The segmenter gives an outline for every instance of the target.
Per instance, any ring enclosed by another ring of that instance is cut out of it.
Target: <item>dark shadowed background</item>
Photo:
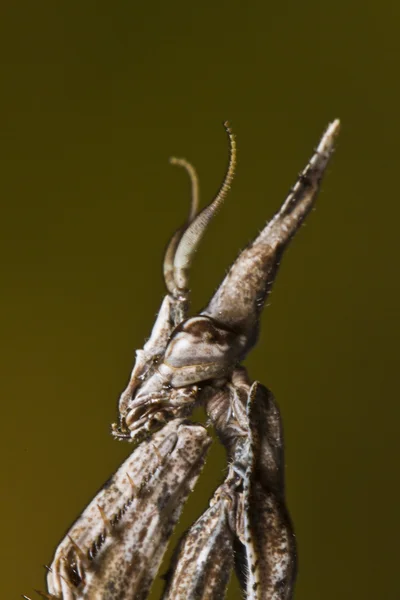
[[[149,333],[164,291],[160,265],[166,241],[187,213],[189,186],[184,172],[167,164],[169,155],[187,156],[199,170],[203,204],[212,198],[222,178],[227,160],[227,144],[222,122],[229,118],[238,137],[239,163],[232,193],[203,241],[192,270],[193,310],[201,309],[237,253],[279,206],[329,121],[340,116],[343,126],[336,154],[327,173],[317,207],[287,253],[264,318],[261,340],[247,362],[251,375],[271,387],[280,405],[285,423],[288,501],[297,534],[300,557],[296,600],[398,598],[399,475],[398,320],[398,250],[400,143],[399,32],[400,4],[394,1],[218,2],[42,2],[2,0],[0,11],[1,301],[1,598],[10,599],[44,586],[44,569],[65,530],[131,449],[109,437],[109,424],[115,420],[117,397],[127,382],[135,352]],[[181,530],[200,514],[224,472],[224,455],[216,447],[181,523]],[[240,597],[232,582],[229,598]]]

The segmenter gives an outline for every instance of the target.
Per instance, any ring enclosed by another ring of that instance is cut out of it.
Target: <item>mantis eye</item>
[[[172,336],[167,348],[164,359],[164,363],[172,367],[177,368],[192,366],[202,364],[208,364],[217,362],[223,365],[229,360],[237,344],[237,335],[232,331],[225,329],[218,325],[211,318],[199,316],[189,319],[176,329]]]

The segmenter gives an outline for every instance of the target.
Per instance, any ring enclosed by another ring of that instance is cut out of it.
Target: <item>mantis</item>
[[[228,467],[226,478],[215,492],[206,511],[183,536],[174,555],[163,595],[163,600],[220,599],[224,597],[231,571],[235,570],[246,600],[290,600],[293,596],[296,573],[296,544],[293,528],[285,502],[284,475],[284,443],[280,413],[272,393],[258,381],[253,382],[241,363],[257,342],[262,311],[275,279],[285,249],[314,205],[339,129],[339,121],[335,120],[328,126],[312,156],[279,210],[258,235],[239,255],[206,307],[198,315],[189,316],[189,275],[191,262],[206,229],[225,199],[232,182],[236,164],[236,140],[229,126],[225,123],[229,144],[229,163],[223,182],[214,200],[199,212],[198,205],[198,181],[194,167],[184,159],[171,159],[173,163],[185,169],[191,179],[192,193],[190,211],[185,224],[172,237],[164,257],[164,277],[167,293],[162,303],[151,334],[143,349],[138,350],[129,382],[119,401],[118,423],[112,426],[113,437],[134,443],[132,453],[79,517],[57,548],[47,576],[48,593],[38,593],[53,600],[143,600],[147,597],[174,528],[187,498],[193,490],[205,460],[211,440],[206,427],[189,421],[194,407],[202,405],[226,450]]]

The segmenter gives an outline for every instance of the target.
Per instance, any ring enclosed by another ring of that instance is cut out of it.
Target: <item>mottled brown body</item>
[[[244,481],[243,518],[246,562],[248,570],[246,588],[248,600],[289,600],[292,596],[296,572],[296,544],[291,522],[285,503],[284,490],[284,471],[283,438],[279,411],[270,392],[263,386],[255,382],[251,387],[247,409],[249,424],[248,448],[246,454],[248,460]]]
[[[224,597],[233,564],[234,523],[236,515],[237,502],[235,486],[231,484],[226,483],[219,487],[214,496],[209,508],[188,531],[181,542],[171,567],[171,580],[167,585],[163,600],[185,600],[189,598],[196,600],[217,600]]]
[[[272,394],[261,384],[252,381],[240,363],[257,341],[260,315],[275,278],[285,249],[312,207],[334,148],[340,122],[330,124],[313,155],[278,212],[249,246],[240,254],[206,308],[198,316],[188,317],[189,295],[188,274],[193,255],[208,224],[222,203],[231,184],[236,162],[236,142],[227,124],[230,143],[230,159],[226,176],[215,199],[198,214],[198,181],[193,167],[182,158],[172,161],[186,169],[192,182],[192,205],[186,224],[174,234],[165,254],[164,277],[168,292],[162,304],[150,337],[143,349],[139,350],[129,383],[119,401],[119,423],[113,426],[113,436],[133,441],[138,445],[131,456],[84,512],[57,549],[48,580],[49,598],[69,599],[145,600],[155,577],[169,537],[202,466],[209,439],[204,428],[183,421],[197,404],[202,404],[226,449],[229,466],[227,477],[210,502],[210,506],[184,536],[175,555],[163,599],[223,599],[233,564],[247,600],[290,600],[293,596],[296,568],[296,547],[292,526],[285,503],[283,437],[280,414]]]
[[[201,469],[211,440],[202,426],[187,424],[181,420],[173,420],[135,450],[82,514],[58,548],[48,575],[48,591],[61,599],[95,599],[106,598],[134,600],[146,597],[164,553],[170,536],[179,517],[184,503],[194,486]]]

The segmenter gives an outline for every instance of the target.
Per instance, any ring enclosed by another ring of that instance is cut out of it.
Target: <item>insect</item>
[[[174,163],[187,170],[192,186],[192,201],[187,223],[174,234],[167,248],[164,261],[164,277],[167,290],[150,337],[142,349],[137,351],[135,364],[127,387],[119,400],[119,421],[111,427],[116,438],[135,442],[132,454],[88,506],[59,545],[48,574],[48,593],[41,596],[61,600],[146,599],[169,539],[183,506],[200,473],[210,442],[206,429],[187,420],[195,405],[202,405],[227,452],[228,469],[225,480],[216,491],[207,510],[183,537],[175,553],[166,581],[163,599],[223,599],[233,566],[247,600],[288,600],[292,598],[296,572],[296,545],[292,526],[285,503],[282,420],[272,393],[259,382],[252,382],[241,362],[257,342],[261,312],[275,279],[284,250],[313,206],[326,168],[333,152],[339,125],[338,119],[329,125],[313,155],[279,210],[252,243],[241,252],[205,309],[195,316],[189,316],[189,272],[192,258],[209,223],[223,202],[231,184],[236,164],[236,142],[229,125],[225,123],[230,151],[228,168],[219,192],[210,204],[198,213],[198,180],[193,167],[183,159],[173,159]]]

